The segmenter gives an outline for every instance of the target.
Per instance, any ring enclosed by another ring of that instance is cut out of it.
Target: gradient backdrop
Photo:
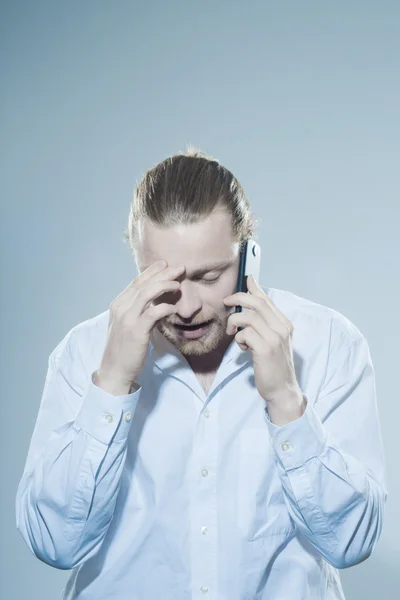
[[[103,1],[0,1],[1,120],[1,421],[1,550],[0,597],[9,600],[54,600],[59,598],[68,573],[52,569],[32,556],[16,530],[14,503],[43,388],[48,356],[70,327],[103,311],[136,274],[133,258],[122,240],[132,190],[146,169],[192,142],[217,158],[237,175],[262,221],[257,235],[263,250],[261,284],[284,289],[332,307],[346,315],[367,336],[376,372],[379,405],[387,463],[389,497],[383,533],[374,554],[364,563],[341,573],[347,600],[395,600],[399,575],[399,385],[399,349],[400,91],[400,4],[398,0],[296,1]]]

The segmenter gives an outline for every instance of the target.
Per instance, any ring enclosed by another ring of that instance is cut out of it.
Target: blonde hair
[[[237,240],[241,245],[248,239],[255,236],[255,229],[259,221],[252,213],[249,202],[239,182],[230,171],[221,165],[216,159],[190,145],[185,152],[179,152],[169,157],[146,172],[134,192],[130,207],[128,226],[124,231],[123,240],[134,252],[137,240],[137,222],[145,217],[155,224],[164,227],[180,224],[190,224],[203,219],[215,209],[222,208],[231,216],[233,232]]]

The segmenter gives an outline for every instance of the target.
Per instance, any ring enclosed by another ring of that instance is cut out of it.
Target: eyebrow
[[[212,263],[198,267],[190,273],[186,273],[190,277],[201,275],[207,272],[217,270],[224,270],[233,264],[235,259],[227,261],[220,261],[216,263]],[[145,265],[142,269],[144,271],[149,267]]]

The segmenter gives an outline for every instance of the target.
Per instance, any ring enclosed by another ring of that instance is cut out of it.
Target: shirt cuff
[[[306,402],[306,409],[302,416],[284,425],[280,426],[273,424],[270,420],[266,409],[265,414],[266,420],[274,450],[283,467],[287,470],[302,466],[306,461],[318,455],[325,447],[328,434],[320,419],[308,398],[304,395]]]
[[[80,409],[75,421],[76,425],[98,440],[108,445],[112,442],[118,442],[123,441],[127,438],[131,425],[142,387],[126,395],[115,396],[107,392],[94,384],[92,379],[89,384]]]

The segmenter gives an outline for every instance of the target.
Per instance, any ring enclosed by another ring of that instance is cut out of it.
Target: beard
[[[182,336],[172,323],[161,320],[156,325],[158,329],[166,339],[170,342],[185,356],[199,356],[206,355],[218,349],[227,343],[228,337],[226,333],[227,318],[224,320],[214,315],[210,328],[200,338],[194,339],[187,339]],[[201,322],[209,321],[211,319],[205,319]]]

